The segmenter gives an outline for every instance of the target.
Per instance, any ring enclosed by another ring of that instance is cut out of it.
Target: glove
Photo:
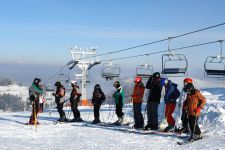
[[[198,107],[195,109],[195,113],[200,113],[201,109],[202,108]]]
[[[52,93],[53,96],[55,96],[55,93]]]
[[[30,101],[34,101],[35,100],[35,96],[33,95],[30,96]]]

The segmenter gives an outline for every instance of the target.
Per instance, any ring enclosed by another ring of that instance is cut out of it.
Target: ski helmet
[[[55,86],[59,86],[62,85],[60,81],[57,81],[55,84]]]
[[[138,83],[142,82],[142,78],[138,76],[136,78],[135,76],[134,82],[137,83]]]
[[[185,83],[193,83],[193,80],[190,78],[186,78],[182,81]]]
[[[120,82],[119,81],[115,81],[113,85],[115,88],[119,88],[120,86]]]
[[[155,72],[154,74],[153,72],[153,79],[159,79],[160,77],[160,73],[159,72]]]
[[[184,92],[188,93],[192,93],[190,92],[194,90],[194,87],[192,83],[187,83],[189,84],[185,85],[183,91],[184,89]]]
[[[161,78],[160,81],[160,86],[166,86],[168,82],[168,78]]]
[[[37,78],[35,78],[33,82],[33,83],[38,84],[41,82],[41,79]]]
[[[71,85],[73,86],[77,85],[77,82],[74,80],[75,81],[71,81]]]
[[[97,90],[101,89],[99,84],[96,84],[94,88],[96,90]]]

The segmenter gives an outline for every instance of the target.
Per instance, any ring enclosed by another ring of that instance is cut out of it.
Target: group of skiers
[[[155,72],[149,78],[145,87],[142,81],[142,78],[138,76],[134,78],[134,83],[135,83],[132,95],[130,100],[133,104],[134,120],[134,128],[138,129],[151,130],[159,130],[158,113],[158,107],[160,103],[161,95],[163,89],[165,89],[164,99],[165,107],[165,111],[164,111],[168,126],[164,128],[164,133],[175,129],[181,133],[185,133],[190,132],[190,140],[203,138],[201,136],[201,131],[198,125],[198,118],[200,114],[201,110],[204,106],[206,102],[204,97],[199,90],[195,89],[191,78],[185,78],[183,81],[183,90],[187,95],[182,107],[182,114],[181,118],[182,122],[182,128],[177,129],[175,126],[175,120],[172,115],[176,107],[177,100],[181,94],[177,87],[178,85],[174,83],[167,78],[161,78],[159,72]],[[58,121],[63,122],[71,121],[76,122],[83,121],[81,117],[80,113],[78,109],[78,104],[80,100],[81,94],[79,88],[76,81],[72,81],[71,84],[72,90],[70,96],[71,111],[72,111],[75,119],[68,120],[63,109],[63,105],[65,101],[65,89],[60,81],[55,82],[56,89],[55,93],[51,94],[55,97],[55,100],[60,117]],[[39,98],[43,91],[39,84],[41,80],[35,77],[34,81],[29,89],[30,100],[32,101],[32,115],[31,113],[29,124],[37,123],[37,114]],[[116,109],[115,112],[118,118],[118,120],[113,124],[118,125],[123,125],[124,116],[123,109],[125,97],[124,91],[119,81],[115,81],[113,85],[116,90],[113,95],[115,101],[115,105]],[[101,122],[100,119],[99,111],[102,104],[105,101],[106,97],[99,84],[95,84],[92,98],[92,102],[94,109],[94,119],[92,123],[96,124]],[[149,89],[149,93],[146,107],[147,115],[147,123],[144,127],[144,119],[142,113],[142,105],[145,89]]]

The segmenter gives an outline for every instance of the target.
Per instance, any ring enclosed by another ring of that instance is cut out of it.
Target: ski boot
[[[169,132],[174,130],[175,126],[173,125],[169,125],[162,131],[167,132]]]
[[[99,119],[94,119],[92,123],[93,124],[97,124],[101,122]]]

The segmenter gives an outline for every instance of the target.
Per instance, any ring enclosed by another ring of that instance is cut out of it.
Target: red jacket
[[[131,95],[133,103],[140,103],[144,100],[142,100],[144,93],[145,88],[143,84],[144,83],[138,83],[140,84],[135,84],[133,92],[133,94]]]

